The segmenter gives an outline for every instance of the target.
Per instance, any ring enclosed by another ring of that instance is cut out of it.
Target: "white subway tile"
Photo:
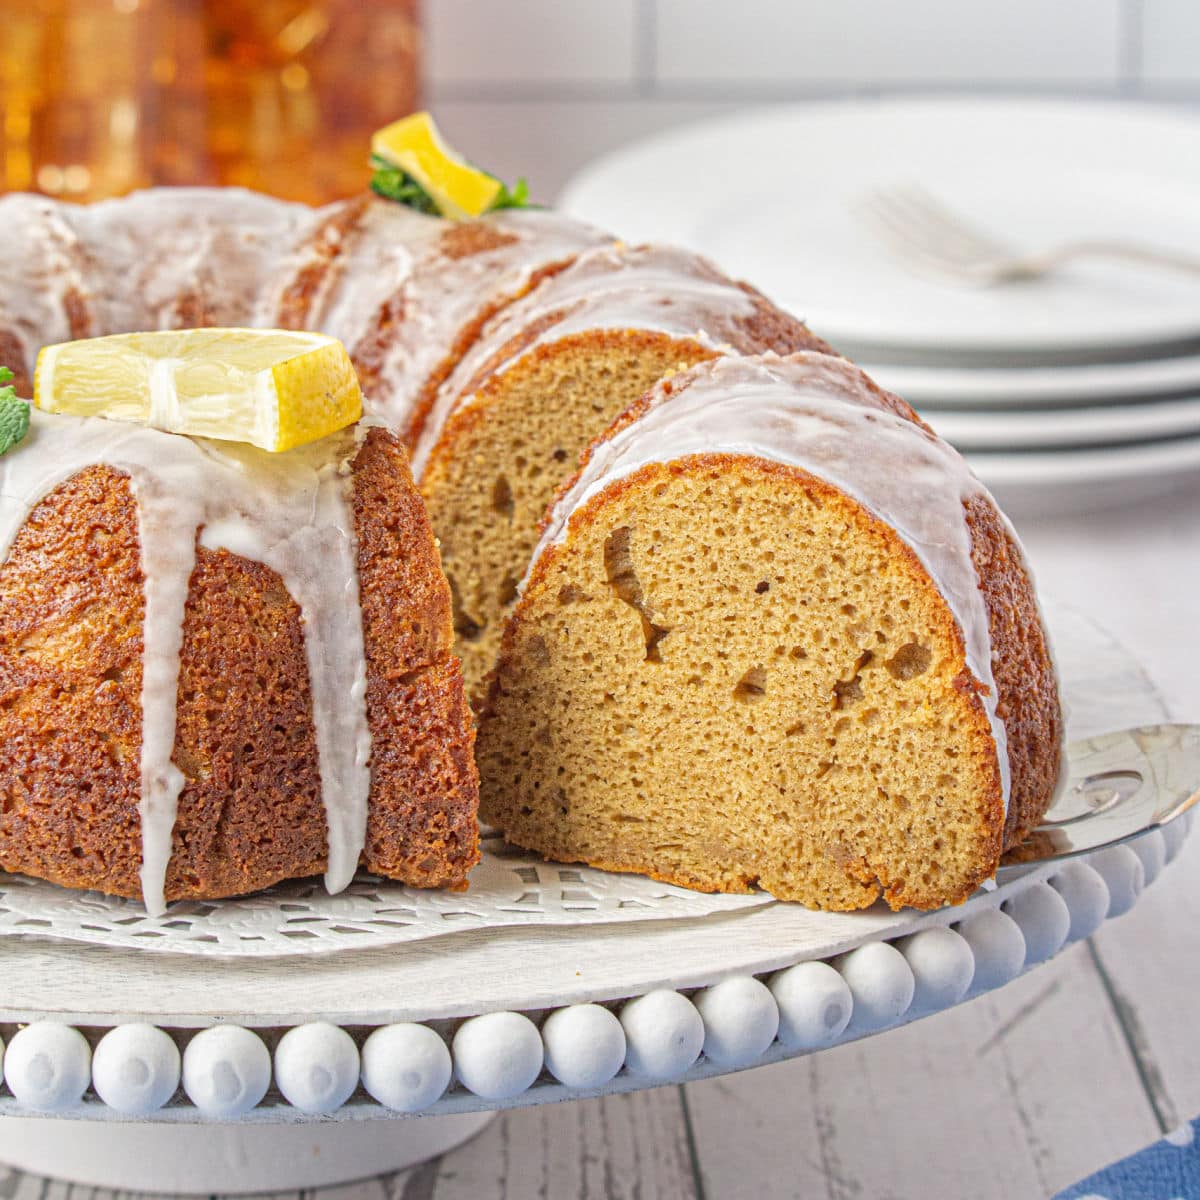
[[[1142,77],[1150,82],[1185,82],[1200,83],[1200,2],[1196,0],[1142,0]]]
[[[745,106],[733,103],[701,103],[658,100],[601,101],[514,101],[493,99],[486,101],[435,101],[433,106],[440,125],[454,146],[469,158],[509,181],[523,175],[528,178],[535,200],[552,203],[569,176],[597,156],[633,139],[677,125],[722,115]]]
[[[537,84],[542,82],[623,83],[633,80],[637,0],[469,0],[427,0],[423,8],[427,50],[427,75],[435,85]]]
[[[739,85],[844,81],[860,85],[878,83],[1101,83],[1116,80],[1120,59],[1120,0],[909,0],[736,0],[657,0],[656,57],[658,79],[669,83]]]

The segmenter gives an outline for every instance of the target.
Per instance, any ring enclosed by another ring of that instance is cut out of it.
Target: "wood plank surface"
[[[1077,946],[1000,991],[934,1017],[870,1039],[757,1071],[690,1084],[686,1090],[705,1197],[739,1196],[739,1181],[754,1178],[758,1200],[827,1196],[829,1200],[884,1196],[899,1200],[970,1196],[982,1200],[1045,1196],[1093,1170],[1099,1157],[1125,1154],[1158,1137],[1159,1126],[1107,994],[1086,946]]]
[[[671,1086],[633,1093],[503,1112],[474,1139],[442,1156],[389,1176],[326,1188],[274,1193],[273,1200],[700,1200],[680,1087]],[[67,1185],[0,1167],[0,1200],[148,1200],[146,1195]],[[387,1137],[387,1124],[379,1124],[379,1137]],[[249,1198],[228,1196],[220,1200],[245,1200]]]
[[[1200,892],[1195,885],[1200,875],[1200,830],[1197,826],[1178,857],[1124,918],[1104,925],[1091,941],[1095,958],[1109,988],[1115,1010],[1138,1057],[1148,1091],[1159,1110],[1164,1130],[1200,1115],[1200,1042],[1196,1030],[1196,998],[1200,993]]]
[[[671,1087],[616,1096],[503,1112],[477,1139],[444,1156],[428,1200],[561,1200],[696,1200],[697,1194],[679,1088]],[[395,1200],[418,1200],[402,1192]]]

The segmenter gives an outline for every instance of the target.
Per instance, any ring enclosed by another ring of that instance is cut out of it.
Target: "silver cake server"
[[[1042,862],[1073,857],[1125,842],[1171,822],[1200,802],[1200,725],[1160,724],[1118,731],[1070,743],[1067,747],[1068,780],[1042,822],[1021,845],[1006,855],[995,876],[999,884]]]

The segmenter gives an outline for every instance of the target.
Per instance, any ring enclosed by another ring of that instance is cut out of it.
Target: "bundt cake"
[[[454,599],[457,646],[470,693],[493,665],[502,627],[537,538],[537,525],[558,486],[569,477],[583,449],[627,406],[665,375],[721,353],[788,352],[824,346],[800,321],[780,311],[750,287],[729,280],[704,259],[680,249],[615,245],[591,249],[486,322],[414,429],[413,465],[437,535]]]
[[[153,912],[172,898],[229,896],[321,870],[335,889],[359,866],[419,886],[462,887],[477,856],[478,781],[465,690],[490,676],[477,747],[484,815],[515,842],[562,860],[640,871],[704,890],[765,889],[817,907],[935,906],[965,898],[1045,811],[1058,773],[1062,722],[1044,633],[1016,537],[960,459],[910,412],[758,293],[685,251],[627,246],[550,212],[516,211],[446,222],[369,195],[316,210],[230,189],[164,189],[81,208],[27,195],[0,197],[0,354],[26,396],[41,345],[117,332],[212,325],[321,330],[347,345],[364,388],[365,418],[356,428],[279,456],[105,421],[35,413],[30,442],[0,459],[0,867],[120,895],[142,895]],[[597,434],[580,472],[540,519],[581,452]]]
[[[844,360],[820,353],[709,360],[663,382],[624,413],[594,445],[552,509],[508,625],[479,726],[482,815],[512,841],[558,860],[645,873],[699,890],[742,891],[759,884],[778,898],[841,911],[866,907],[882,896],[890,905],[928,908],[961,901],[993,874],[1001,854],[1038,822],[1052,796],[1059,770],[1062,721],[1048,645],[1019,545],[1011,529],[960,457],[905,406]]]
[[[0,866],[74,886],[144,898],[153,912],[171,898],[228,896],[323,870],[332,889],[344,887],[360,861],[373,871],[420,886],[461,887],[478,856],[473,732],[452,643],[449,593],[424,507],[414,489],[402,440],[411,422],[490,314],[606,236],[550,212],[500,212],[477,221],[447,222],[368,195],[315,210],[235,189],[159,189],[83,208],[23,193],[0,197],[0,361],[13,369],[19,394],[29,396],[36,353],[46,344],[121,332],[214,325],[320,329],[348,345],[366,394],[361,430],[276,459],[124,425],[35,414],[32,441],[2,461],[5,564],[0,569],[0,737]]]

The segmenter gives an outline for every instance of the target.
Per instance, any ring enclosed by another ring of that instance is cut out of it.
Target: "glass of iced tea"
[[[352,193],[367,183],[370,133],[419,106],[421,53],[418,0],[0,0],[0,191],[35,190],[61,198],[92,200],[155,184],[231,183],[314,204]]]

